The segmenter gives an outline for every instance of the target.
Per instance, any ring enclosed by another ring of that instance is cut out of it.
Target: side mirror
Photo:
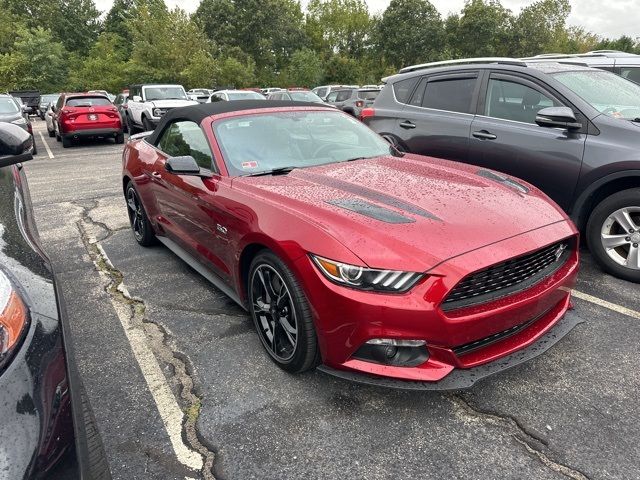
[[[573,111],[567,107],[549,107],[539,110],[534,121],[541,127],[558,128],[562,128],[570,130],[576,130],[582,128],[582,124],[578,122]]]
[[[21,127],[8,123],[0,123],[0,168],[29,160],[33,158],[29,151],[33,145],[33,140],[31,135]]]
[[[140,96],[136,95],[135,94],[132,98],[133,101],[136,102],[142,102],[142,98]]]
[[[169,157],[165,164],[165,169],[169,172],[176,175],[208,177],[212,175],[205,170],[201,169],[198,165],[195,159],[192,156],[188,155],[184,156]]]

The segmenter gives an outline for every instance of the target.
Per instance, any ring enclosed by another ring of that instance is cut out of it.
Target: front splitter
[[[494,374],[499,373],[526,362],[542,354],[558,342],[576,326],[586,321],[571,310],[547,332],[531,345],[511,354],[492,362],[468,369],[454,369],[451,373],[441,380],[436,382],[424,382],[398,379],[376,376],[357,372],[334,369],[323,365],[316,368],[321,371],[336,377],[355,382],[395,389],[445,391],[458,390],[470,388],[479,381]]]

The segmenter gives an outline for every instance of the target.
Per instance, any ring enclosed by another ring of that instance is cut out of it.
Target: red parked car
[[[581,321],[570,309],[570,294],[578,269],[578,232],[560,208],[536,188],[517,179],[486,170],[437,159],[399,153],[383,139],[348,114],[311,103],[238,101],[177,108],[166,115],[152,134],[135,135],[123,153],[123,189],[135,239],[144,246],[160,241],[251,313],[261,342],[272,359],[288,372],[301,372],[320,365],[324,371],[355,380],[415,388],[459,388],[472,385],[476,380],[542,353]]]
[[[104,95],[93,93],[63,93],[59,98],[54,111],[54,124],[56,140],[61,141],[64,148],[72,146],[73,140],[90,137],[112,137],[118,145],[124,143],[123,128],[121,118],[116,106]]]

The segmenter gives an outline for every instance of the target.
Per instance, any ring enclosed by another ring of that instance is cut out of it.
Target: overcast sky
[[[571,0],[572,12],[569,18],[569,24],[581,26],[592,32],[605,37],[618,37],[622,35],[628,35],[634,38],[640,36],[640,0],[612,0],[608,1],[598,0]],[[430,0],[444,16],[452,12],[459,12],[464,5],[464,0]],[[177,5],[190,12],[194,11],[199,4],[199,0],[164,0],[170,8]],[[502,4],[517,14],[522,7],[534,2],[532,0],[502,0]],[[372,13],[384,11],[390,0],[365,0]],[[108,10],[114,0],[94,0],[99,9]],[[307,2],[302,0],[303,5]]]

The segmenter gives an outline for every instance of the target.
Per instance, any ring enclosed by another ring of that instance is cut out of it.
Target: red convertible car
[[[518,364],[545,351],[581,321],[571,310],[570,294],[578,269],[578,232],[560,208],[532,185],[496,172],[437,159],[401,153],[353,117],[322,105],[295,102],[235,101],[179,108],[165,115],[153,133],[133,136],[124,149],[122,186],[135,239],[144,247],[158,240],[250,312],[264,349],[281,368],[296,373],[316,367],[338,376],[369,383],[410,388],[443,389],[468,387],[482,377]]]

